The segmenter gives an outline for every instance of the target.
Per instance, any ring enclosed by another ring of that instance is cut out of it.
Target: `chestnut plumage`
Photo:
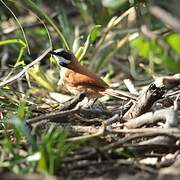
[[[64,88],[73,94],[77,94],[81,92],[85,92],[86,93],[88,97],[97,97],[105,95],[109,95],[117,97],[121,99],[125,99],[130,98],[135,99],[135,97],[130,94],[126,92],[118,91],[114,91],[113,89],[109,89],[109,87],[107,83],[100,78],[100,76],[89,70],[85,67],[81,65],[74,55],[73,53],[68,50],[62,49],[58,49],[50,52],[54,57],[59,65],[62,67],[60,73],[60,79],[58,83],[58,86]]]

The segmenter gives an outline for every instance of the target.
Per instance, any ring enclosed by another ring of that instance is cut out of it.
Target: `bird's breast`
[[[105,91],[106,85],[103,80],[95,76],[91,76],[87,74],[82,74],[66,68],[62,68],[60,74],[60,79],[58,83],[58,86],[63,86],[63,88],[67,89],[70,93],[75,94],[77,94],[81,92],[85,92],[87,95],[97,97],[95,96],[100,96],[103,94],[99,93]]]

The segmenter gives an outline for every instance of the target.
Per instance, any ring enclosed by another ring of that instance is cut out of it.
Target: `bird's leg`
[[[106,109],[106,108],[102,102],[97,100],[100,98],[96,97],[98,98],[95,98],[91,99],[93,98],[89,99],[88,97],[84,98],[87,100],[83,102],[84,107],[92,109],[95,108]]]
[[[83,108],[88,108],[92,109],[94,105],[95,101],[94,103],[94,99],[89,99],[87,96],[83,99],[84,100],[80,102],[80,106],[85,107]]]
[[[89,99],[88,104],[89,108],[92,109],[93,109],[97,101],[99,102],[98,99],[100,98],[96,97],[98,98]]]
[[[94,99],[93,100],[91,107],[93,107],[97,101],[98,99],[98,97]]]
[[[106,109],[107,109],[105,105],[102,101],[99,101],[99,104],[100,108],[105,110]]]

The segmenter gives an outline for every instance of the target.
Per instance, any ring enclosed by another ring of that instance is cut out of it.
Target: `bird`
[[[54,50],[53,50],[49,52],[54,58],[57,62],[58,65],[61,66],[60,76],[60,80],[58,82],[58,87],[62,87],[69,92],[74,95],[84,92],[88,98],[98,98],[103,96],[108,95],[119,98],[124,100],[131,99],[136,100],[135,96],[127,92],[111,89],[109,86],[101,77],[84,66],[80,64],[80,63],[73,53],[69,50],[68,50],[62,48]]]

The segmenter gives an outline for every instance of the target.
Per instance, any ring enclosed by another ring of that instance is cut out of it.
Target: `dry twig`
[[[32,62],[24,67],[23,70],[22,70],[17,74],[7,80],[3,82],[0,82],[0,87],[2,87],[8,84],[12,83],[17,80],[17,79],[22,77],[24,74],[25,76],[25,74],[29,68],[30,68],[42,60],[48,53],[51,49],[52,48],[48,48],[47,50],[36,59]]]
[[[128,110],[124,116],[125,119],[128,119],[135,118],[141,115],[150,110],[150,109],[154,103],[156,101],[162,97],[165,92],[165,90],[164,86],[157,87],[153,82],[147,89],[143,91],[134,105]]]

